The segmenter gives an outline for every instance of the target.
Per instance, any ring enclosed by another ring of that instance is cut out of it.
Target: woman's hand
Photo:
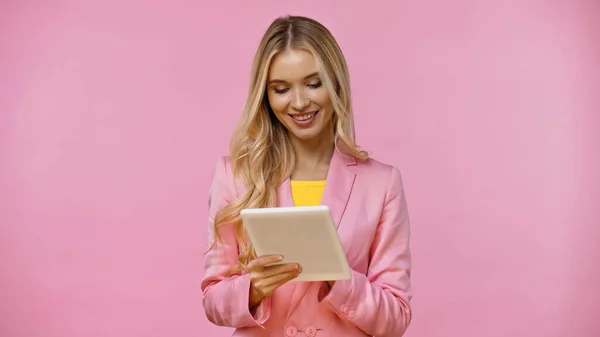
[[[250,261],[246,268],[250,277],[250,285],[249,308],[254,308],[266,297],[271,296],[276,289],[287,282],[297,277],[301,272],[301,267],[297,264],[287,264],[268,266],[267,265],[281,261],[282,257],[278,255],[266,255]]]

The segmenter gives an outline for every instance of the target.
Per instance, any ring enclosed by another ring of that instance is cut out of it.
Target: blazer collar
[[[356,158],[349,156],[342,153],[336,148],[333,154],[328,171],[327,180],[320,205],[325,205],[329,207],[336,227],[339,227],[342,217],[351,194],[356,175],[351,167],[356,165]],[[294,206],[294,203],[291,191],[290,178],[288,177],[280,186],[278,190],[278,207],[289,207]]]

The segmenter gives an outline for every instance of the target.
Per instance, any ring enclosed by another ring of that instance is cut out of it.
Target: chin
[[[290,132],[295,138],[303,140],[308,140],[313,139],[318,137],[321,132],[317,130],[297,130],[291,129]]]

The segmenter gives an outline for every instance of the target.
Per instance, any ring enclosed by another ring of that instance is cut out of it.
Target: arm
[[[355,325],[367,334],[379,337],[395,337],[402,336],[411,321],[410,301],[411,297],[410,273],[411,259],[409,244],[409,220],[400,172],[397,168],[393,168],[383,210],[370,251],[370,264],[366,275],[353,271],[351,280],[337,281],[332,284],[328,294],[322,300],[329,302],[332,308],[339,316]]]
[[[203,304],[207,319],[216,325],[236,328],[257,326],[261,326],[270,317],[270,298],[266,298],[251,312],[249,305],[250,279],[248,274],[244,272],[237,272],[232,275],[226,276],[227,272],[238,264],[238,249],[234,226],[226,226],[219,229],[221,241],[216,241],[215,245],[205,256],[204,276],[201,284]],[[214,227],[214,220],[216,212],[235,200],[233,173],[229,169],[223,157],[217,164],[210,191],[209,200],[208,240],[210,245],[215,238]]]

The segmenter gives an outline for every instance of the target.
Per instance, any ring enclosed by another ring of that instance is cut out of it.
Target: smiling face
[[[284,125],[291,137],[302,141],[313,140],[329,140],[333,135],[333,128],[332,124],[333,108],[329,93],[323,85],[319,76],[317,64],[313,55],[306,50],[290,49],[277,54],[273,59],[269,68],[267,89],[269,104],[277,119]]]

